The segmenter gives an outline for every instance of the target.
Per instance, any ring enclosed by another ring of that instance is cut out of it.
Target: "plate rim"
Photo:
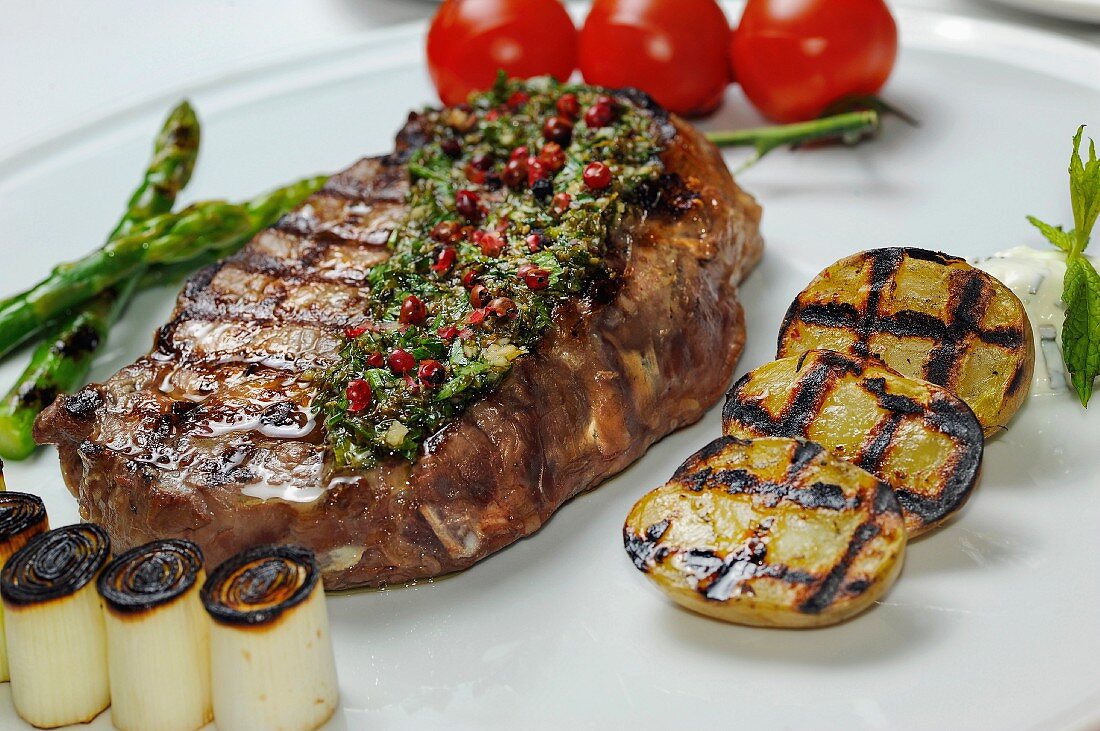
[[[33,138],[16,138],[7,150],[0,147],[0,187],[11,183],[49,158],[71,154],[107,135],[127,134],[130,128],[163,111],[174,99],[191,95],[231,96],[236,100],[219,108],[233,108],[257,97],[265,99],[296,92],[313,83],[331,83],[359,75],[365,67],[386,68],[406,65],[415,54],[415,64],[422,60],[419,40],[427,21],[413,21],[381,29],[363,31],[337,43],[317,43],[288,52],[275,52],[229,73],[213,73],[132,99],[120,101],[109,109],[80,117],[70,124],[45,130]],[[1000,63],[1045,73],[1088,88],[1100,90],[1100,49],[1082,40],[1004,20],[979,19],[952,12],[904,9],[898,11],[903,48],[993,59]],[[1096,728],[1100,720],[1100,694],[1093,694],[1047,720],[1072,731]],[[1055,60],[1031,53],[1009,61],[1006,48],[1040,50]],[[976,48],[966,43],[975,34],[982,35],[982,46]],[[312,81],[307,77],[317,70],[324,72]],[[216,115],[217,107],[208,110],[211,117]],[[739,5],[726,2],[727,9]]]
[[[991,2],[1042,17],[1084,22],[1094,24],[1100,24],[1100,1],[1094,0],[990,0]],[[1048,9],[1054,5],[1054,10]]]

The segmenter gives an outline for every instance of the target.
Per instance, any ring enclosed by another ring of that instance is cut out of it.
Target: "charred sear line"
[[[685,480],[700,469],[700,465],[721,453],[728,447],[734,444],[744,446],[750,445],[750,441],[727,436],[723,436],[710,442],[687,459],[676,471],[673,476],[672,480]]]
[[[772,505],[782,500],[787,500],[801,507],[811,509],[823,509],[840,511],[857,509],[860,503],[858,498],[848,498],[842,488],[837,485],[818,482],[806,487],[763,480],[745,469],[721,469],[716,471],[706,468],[690,475],[682,475],[676,478],[692,491],[700,491],[707,488],[724,490],[729,493],[759,496]]]
[[[737,422],[746,426],[758,434],[789,437],[801,436],[797,424],[780,419],[775,419],[761,404],[759,400],[745,398],[743,392],[750,381],[752,373],[748,373],[735,383],[728,393],[723,409],[723,423]]]
[[[713,473],[712,468],[706,467],[694,473],[686,474],[680,478],[683,484],[689,489],[696,492],[702,491],[710,481]]]
[[[895,491],[887,483],[880,481],[876,486],[872,503],[872,512],[875,516],[889,513],[900,514],[900,505],[895,499]]]
[[[939,319],[926,313],[909,310],[902,310],[892,315],[879,318],[875,324],[875,333],[881,333],[890,335],[900,338],[917,338],[939,343],[945,342],[949,337],[948,327]]]
[[[784,496],[787,500],[791,500],[804,507],[814,509],[825,509],[838,511],[859,509],[860,501],[856,497],[848,498],[841,486],[820,482],[816,482],[808,488],[798,489],[789,489]]]
[[[668,548],[659,546],[659,542],[666,532],[670,522],[666,519],[653,524],[647,528],[644,535],[637,535],[625,527],[623,532],[624,546],[633,563],[637,569],[643,572],[648,572],[650,565],[663,561],[667,556],[669,552]]]
[[[839,352],[828,350],[823,350],[816,353],[818,362],[827,366],[836,372],[838,378],[846,374],[858,376],[862,375],[864,368],[863,363]],[[803,369],[806,359],[811,355],[811,351],[807,351],[800,356],[795,371],[800,374]]]
[[[873,473],[881,469],[881,461],[892,444],[903,415],[919,415],[925,424],[951,438],[955,453],[940,468],[939,475],[943,480],[935,494],[919,494],[908,489],[902,484],[893,486],[904,511],[919,517],[925,524],[934,523],[956,508],[972,486],[981,460],[984,441],[980,424],[964,405],[935,392],[929,403],[923,406],[908,398],[885,393],[885,379],[867,379],[862,383],[865,390],[877,396],[881,407],[893,413],[872,432],[872,438],[862,449],[856,463]]]
[[[313,248],[308,252],[314,263],[333,245],[346,245],[376,247],[380,247],[387,244],[392,234],[392,228],[383,228],[373,229],[346,223],[332,225],[317,231],[313,234],[312,239],[320,245]]]
[[[916,493],[902,486],[895,486],[895,492],[899,502],[904,510],[921,518],[925,524],[935,523],[956,509],[968,494],[977,478],[984,449],[984,440],[980,425],[971,412],[959,409],[956,405],[943,399],[935,399],[930,406],[928,423],[952,439],[956,448],[950,460],[945,463],[940,474],[945,478],[936,494],[932,495]]]
[[[912,398],[890,393],[886,390],[886,378],[866,378],[861,383],[862,388],[876,398],[880,407],[885,410],[897,415],[922,415],[925,411],[925,407]]]
[[[886,377],[861,377],[859,387],[874,397],[879,407],[887,413],[870,432],[857,452],[845,454],[845,458],[866,470],[878,474],[883,470],[884,460],[896,441],[899,428],[908,419],[920,419],[924,425],[951,437],[955,452],[939,466],[934,494],[912,492],[903,483],[893,485],[907,510],[926,524],[937,521],[957,507],[972,487],[981,458],[983,442],[980,425],[964,405],[938,392],[933,393],[927,404],[913,398],[889,392]],[[804,428],[800,421],[789,417],[789,408],[775,418],[756,400],[751,399],[743,393],[750,383],[750,374],[742,378],[731,391],[723,411],[724,423],[735,423],[760,435],[806,438],[808,425]],[[808,351],[800,356],[797,368],[799,375],[820,373],[817,369],[828,368],[831,372],[829,379],[839,380],[847,374],[862,376],[865,371],[861,363],[841,354],[822,351]],[[787,480],[794,482],[799,471],[812,460],[819,448],[807,444],[795,451]],[[697,490],[702,489],[711,478],[697,473],[685,479]],[[880,476],[891,479],[888,473]],[[811,365],[806,364],[812,355]]]
[[[713,570],[698,582],[697,590],[709,600],[723,602],[728,600],[736,593],[751,593],[751,587],[745,582],[758,577],[780,577],[783,569],[765,563],[767,552],[766,544],[758,539],[753,539],[721,560],[711,552]],[[683,556],[684,566],[689,567],[689,556]]]
[[[747,470],[743,469],[721,469],[714,472],[709,468],[699,475],[705,475],[705,481],[702,482],[701,487],[722,487],[732,494],[743,493],[754,493],[766,490],[766,483]]]
[[[317,227],[318,222],[315,217],[300,211],[289,213],[281,217],[271,228],[276,231],[290,235],[301,237],[309,236],[315,232]],[[316,195],[320,195],[325,191],[321,191]]]
[[[772,418],[771,414],[757,401],[741,400],[739,393],[732,393],[723,410],[723,422],[728,423],[735,422],[746,426],[758,434],[763,435],[785,437],[795,437],[803,435],[797,430],[797,425]]]
[[[983,291],[982,282],[976,272],[970,272],[968,277],[953,276],[950,283],[951,296],[950,311],[945,336],[939,346],[930,353],[925,370],[926,377],[932,382],[946,384],[952,382],[959,365],[959,353],[969,334],[980,332],[980,325],[973,316],[976,311],[984,310],[983,304],[989,299],[992,293]],[[964,280],[961,286],[957,286],[960,279]]]
[[[913,259],[926,261],[947,266],[957,263],[965,263],[964,259],[952,256],[942,252],[910,247],[904,247],[899,250],[906,256]]]
[[[1025,335],[1022,330],[1016,328],[1006,327],[1000,327],[988,330],[984,329],[976,330],[975,333],[979,338],[984,343],[1008,350],[1015,350],[1019,348],[1023,345]]]
[[[818,351],[816,362],[809,368],[803,368],[805,360],[812,352],[808,351],[801,356],[796,369],[799,377],[792,391],[793,396],[778,415],[774,416],[762,406],[761,400],[745,398],[743,391],[750,381],[752,373],[747,374],[739,380],[729,392],[723,411],[723,419],[726,423],[733,422],[741,423],[761,435],[794,438],[805,437],[810,424],[819,412],[833,385],[847,373],[862,374],[862,366],[857,362],[838,353]]]
[[[809,324],[838,329],[853,328],[860,318],[860,312],[849,302],[831,303],[804,303],[797,299],[788,314],[780,335],[780,345],[785,338],[785,330],[796,320]]]
[[[861,448],[856,461],[859,466],[866,470],[874,472],[880,468],[883,459],[887,451],[892,444],[898,428],[902,420],[902,416],[896,412],[881,421],[870,434],[870,438]]]
[[[349,320],[346,314],[311,308],[307,310],[291,312],[280,311],[277,316],[274,311],[278,304],[274,302],[269,302],[262,309],[255,306],[256,304],[226,307],[210,306],[199,304],[188,307],[180,313],[180,322],[187,320],[211,323],[237,323],[242,325],[257,326],[257,329],[290,326],[316,327],[320,329],[337,330],[345,326]],[[269,310],[266,314],[261,309]]]
[[[882,249],[875,252],[872,257],[870,280],[870,289],[861,321],[857,325],[859,340],[856,350],[859,355],[864,356],[869,354],[868,343],[871,336],[875,331],[877,322],[880,318],[880,302],[882,293],[894,278],[904,260],[901,250],[897,249]]]
[[[181,297],[185,300],[193,299],[201,293],[209,288],[211,283],[225,264],[215,264],[205,267],[197,272],[187,279],[184,285]]]
[[[843,588],[844,593],[849,596],[857,596],[867,591],[872,586],[871,582],[864,580],[857,580],[848,583]]]
[[[333,178],[317,193],[317,197],[327,197],[355,203],[400,203],[404,202],[408,187],[407,172],[403,165],[404,160],[397,160],[392,156],[379,159],[381,166],[378,176],[366,181],[351,175],[341,175]],[[397,162],[396,166],[388,165],[390,161]]]
[[[941,490],[940,494],[933,496],[922,495],[903,488],[896,488],[894,492],[898,502],[906,513],[918,516],[925,525],[934,523],[943,517],[948,511],[952,502],[946,497],[946,490]]]
[[[963,404],[956,403],[942,397],[937,397],[932,400],[927,409],[927,423],[952,439],[959,443],[971,445],[972,449],[980,458],[984,444],[984,439],[981,428],[976,416]]]
[[[873,523],[862,523],[855,531],[844,555],[833,567],[814,593],[799,606],[798,611],[809,614],[819,614],[832,604],[847,577],[848,569],[865,545],[880,533],[880,528]]]
[[[1017,365],[1014,371],[1013,376],[1006,389],[1005,396],[1010,399],[1016,395],[1019,390],[1027,385],[1028,381],[1026,377],[1027,369],[1025,362],[1021,360]]]
[[[831,388],[839,378],[839,374],[826,361],[803,370],[793,390],[793,396],[787,403],[776,419],[778,423],[788,425],[792,435],[805,434],[809,425],[820,409]]]
[[[244,273],[266,276],[278,281],[289,289],[305,284],[322,284],[355,288],[363,288],[363,279],[351,276],[342,276],[330,271],[324,272],[313,269],[301,268],[301,263],[297,260],[292,262],[255,255],[231,261],[233,266]],[[303,257],[312,256],[308,250]]]
[[[792,456],[790,465],[787,474],[787,479],[792,482],[795,482],[801,473],[820,455],[824,452],[824,447],[814,442],[800,442]]]
[[[813,585],[821,578],[780,564],[766,563],[767,547],[763,541],[755,538],[723,558],[710,549],[694,549],[678,554],[680,565],[696,578],[696,591],[710,601],[726,602],[736,595],[754,595],[750,581],[757,579],[770,579],[783,581],[788,584],[802,586]]]

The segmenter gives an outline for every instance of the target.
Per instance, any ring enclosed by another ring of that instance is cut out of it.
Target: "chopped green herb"
[[[322,414],[335,467],[368,467],[391,455],[414,459],[423,440],[455,419],[467,405],[499,384],[517,359],[532,353],[551,326],[556,309],[589,297],[620,276],[615,246],[610,235],[627,210],[628,202],[646,195],[663,173],[661,119],[629,98],[584,85],[561,85],[551,79],[501,80],[490,92],[475,96],[467,106],[425,111],[419,121],[427,142],[413,151],[407,163],[411,180],[406,214],[390,238],[391,257],[368,274],[371,306],[348,332],[340,363],[321,376],[321,394],[314,405]],[[566,92],[577,96],[582,112],[579,118],[544,129],[547,120],[557,118],[556,101]],[[608,188],[594,191],[584,180],[584,168],[598,161],[610,167],[614,179]],[[371,386],[370,406],[350,412],[346,388],[358,378]],[[610,124],[589,128],[582,111],[603,103],[613,110]],[[402,355],[390,358],[399,349],[413,356],[414,366]],[[547,143],[550,136],[563,144]]]

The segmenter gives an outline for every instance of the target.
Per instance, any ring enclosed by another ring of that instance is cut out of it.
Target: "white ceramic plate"
[[[881,606],[843,626],[815,631],[775,631],[729,626],[679,610],[655,591],[627,560],[621,545],[621,521],[636,498],[668,477],[682,459],[720,432],[717,408],[698,425],[669,437],[622,475],[564,507],[542,531],[458,576],[413,586],[330,597],[343,706],[330,728],[611,728],[962,729],[1091,729],[1100,725],[1100,581],[1100,488],[1094,476],[1100,414],[1086,412],[1068,398],[1033,398],[1006,434],[989,444],[981,486],[958,521],[911,546],[903,576]],[[794,294],[823,266],[858,249],[902,243],[978,256],[1023,243],[1040,244],[1023,215],[1069,222],[1065,172],[1071,134],[1081,122],[1100,126],[1100,51],[1026,29],[942,15],[907,13],[900,17],[905,49],[886,96],[922,120],[918,130],[890,121],[884,139],[860,149],[777,153],[741,180],[765,205],[766,258],[742,289],[750,338],[739,373],[770,360],[781,315]],[[0,161],[0,230],[4,236],[0,291],[20,290],[59,260],[81,255],[108,230],[144,161],[153,132],[171,101],[185,94],[193,99],[206,122],[203,158],[187,197],[244,196],[307,173],[340,168],[362,154],[384,152],[408,109],[433,100],[421,57],[421,27],[408,27],[187,88],[178,88]],[[148,349],[152,331],[169,314],[172,291],[142,294],[94,369],[100,380]],[[55,526],[78,518],[51,450],[8,469],[10,487],[43,494]],[[733,90],[724,111],[706,123],[709,128],[760,123]],[[5,686],[0,686],[0,728],[18,727]],[[9,383],[22,365],[13,358],[0,367],[0,382]],[[105,714],[92,727],[109,728]]]
[[[1072,20],[1100,23],[1100,0],[992,0],[992,1],[1035,13]]]

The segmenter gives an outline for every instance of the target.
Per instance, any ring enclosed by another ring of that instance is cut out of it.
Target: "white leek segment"
[[[65,526],[36,537],[8,561],[0,575],[0,593],[3,597],[12,697],[17,714],[36,727],[48,728],[90,721],[110,704],[105,627],[101,601],[94,582],[109,556],[109,539],[101,527],[90,524]]]
[[[113,725],[122,731],[197,731],[212,720],[209,656],[209,621],[198,594],[204,578],[201,551],[190,541],[172,540],[155,542],[129,551],[112,562],[99,578],[99,593],[104,598]]]
[[[14,553],[25,545],[31,538],[48,530],[48,523],[46,511],[43,501],[38,496],[25,493],[0,492],[0,569]],[[7,658],[6,641],[4,635],[4,616],[0,608],[0,683],[10,679]],[[0,483],[2,482],[2,462],[0,462]],[[5,489],[0,485],[0,491]]]
[[[220,731],[311,731],[328,721],[338,703],[338,687],[324,592],[312,552],[294,547],[268,547],[248,551],[229,560],[212,574],[203,591],[203,600],[214,621],[211,630],[211,663],[215,722]]]

